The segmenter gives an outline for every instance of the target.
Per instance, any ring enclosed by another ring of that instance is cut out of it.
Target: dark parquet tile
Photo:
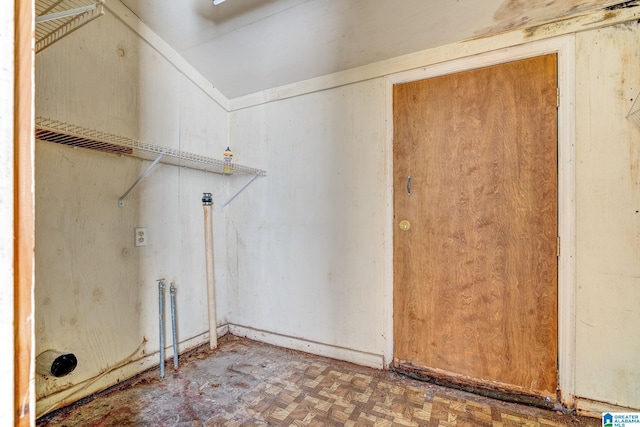
[[[231,336],[221,339],[216,353],[202,347],[183,357],[179,371],[160,380],[156,371],[149,371],[124,384],[42,417],[38,421],[38,426],[212,426],[231,427],[270,426],[316,427],[325,426],[470,426],[508,427],[513,426],[600,426],[600,420],[577,417],[530,407],[502,402],[405,378],[391,372],[365,368],[342,362],[288,350]]]

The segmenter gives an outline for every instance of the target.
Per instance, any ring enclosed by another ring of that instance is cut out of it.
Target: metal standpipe
[[[159,348],[160,362],[159,366],[160,370],[160,377],[164,378],[165,375],[164,370],[165,357],[164,328],[164,290],[165,286],[164,279],[158,279],[159,287]]]
[[[174,282],[171,282],[170,287],[170,294],[171,316],[172,327],[173,347],[173,352],[174,370],[178,370],[179,363],[178,358],[178,345],[176,323],[176,303],[175,305],[176,288]]]

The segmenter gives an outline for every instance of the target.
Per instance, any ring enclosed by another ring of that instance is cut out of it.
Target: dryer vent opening
[[[47,350],[36,357],[36,372],[42,375],[47,376],[51,375],[55,377],[62,377],[71,373],[77,367],[77,359],[75,355],[70,353],[64,353],[53,350]]]

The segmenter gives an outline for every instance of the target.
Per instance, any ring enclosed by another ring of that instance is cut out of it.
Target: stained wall
[[[389,149],[385,109],[391,107],[381,78],[317,90],[307,81],[286,91],[265,93],[263,103],[254,95],[252,104],[231,113],[231,141],[251,149],[246,155],[263,162],[270,175],[250,199],[235,205],[228,227],[229,249],[239,260],[230,267],[230,322],[234,331],[266,341],[375,366],[385,365],[385,349],[393,346],[388,327],[393,318],[389,308],[390,294],[389,247],[392,243],[388,224],[393,221],[390,205]],[[640,409],[640,351],[640,307],[639,294],[640,202],[639,182],[640,128],[625,116],[640,87],[638,52],[639,25],[635,22],[576,33],[575,80],[575,121],[567,116],[559,126],[563,129],[575,126],[576,170],[576,274],[566,286],[575,287],[575,306],[562,308],[568,312],[569,329],[575,332],[566,348],[575,340],[575,352],[567,355],[571,362],[560,375],[576,382],[564,395],[577,397],[579,407],[595,415],[609,405]]]
[[[266,339],[259,331],[267,331],[274,343],[346,359],[382,368],[385,338],[384,331],[390,313],[384,309],[385,287],[385,227],[388,220],[387,151],[385,136],[385,85],[382,78],[240,110],[231,114],[231,141],[242,149],[244,157],[264,165],[270,174],[231,209],[228,226],[229,252],[238,258],[230,269],[230,322],[239,333]]]
[[[218,154],[228,141],[241,163],[267,169],[269,177],[258,179],[222,213],[215,213],[218,321],[237,334],[372,366],[383,366],[390,347],[391,233],[390,145],[386,120],[390,106],[383,75],[316,89],[307,82],[286,89],[281,99],[273,91],[251,97],[251,102],[228,113],[118,20],[108,15],[37,56],[37,114],[203,154]],[[157,278],[163,275],[179,285],[179,329],[188,346],[207,340],[201,207],[199,201],[202,191],[213,191],[217,202],[243,183],[241,176],[221,181],[204,173],[160,166],[127,198],[125,208],[117,208],[117,199],[149,163],[38,142],[36,161],[37,244],[36,261],[36,335],[38,350],[57,348],[76,352],[81,362],[73,378],[37,382],[40,411],[81,395],[157,363]],[[640,226],[638,222],[638,127],[623,117],[638,89],[638,25],[633,23],[576,33],[576,146],[577,260],[575,322],[575,396],[598,402],[639,409],[637,327],[640,317],[637,298]],[[147,226],[151,245],[141,248],[133,247],[133,227]],[[133,354],[144,362],[105,374]],[[486,50],[503,47],[499,42],[483,41]],[[404,56],[390,67],[413,63]],[[603,307],[604,301],[616,308],[614,314]]]
[[[158,279],[166,278],[165,307],[167,357],[172,355],[169,301],[169,284],[176,283],[177,329],[180,350],[208,341],[208,323],[202,193],[211,192],[217,205],[228,195],[228,181],[218,175],[159,164],[127,195],[121,208],[117,201],[149,165],[148,161],[39,141],[36,146],[36,260],[35,317],[36,354],[51,350],[76,354],[78,366],[68,377],[37,376],[38,414],[73,401],[159,363]],[[115,17],[108,13],[41,52],[36,57],[36,115],[200,155],[220,157],[227,143],[227,113],[184,74]],[[215,263],[226,267],[225,213],[213,209]],[[216,268],[218,324],[227,324],[226,268]],[[148,246],[134,246],[135,227],[147,227]]]
[[[640,126],[626,116],[640,89],[640,24],[635,22],[577,34],[576,42],[576,66],[577,208],[576,396],[640,409],[640,327],[640,251]]]

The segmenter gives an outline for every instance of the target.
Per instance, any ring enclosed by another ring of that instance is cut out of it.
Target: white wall
[[[14,309],[13,286],[14,281],[13,248],[14,225],[13,216],[14,211],[13,164],[14,147],[12,142],[14,138],[13,128],[14,124],[13,108],[14,74],[14,4],[10,2],[1,2],[0,7],[0,57],[4,58],[0,67],[0,138],[3,142],[0,147],[0,283],[4,284],[0,297],[0,351],[0,418],[8,424],[13,424],[14,416],[14,334],[13,323]]]
[[[390,221],[387,159],[390,148],[385,141],[384,109],[388,104],[379,78],[317,91],[323,83],[303,82],[298,89],[292,86],[264,94],[265,103],[256,102],[262,97],[256,94],[251,105],[231,113],[231,139],[251,161],[262,162],[271,175],[248,197],[234,207],[227,232],[230,252],[238,255],[231,263],[230,319],[232,330],[263,340],[374,366],[381,361],[391,337],[386,335],[391,317],[385,263],[389,258],[384,246],[392,244],[384,229]],[[578,33],[576,117],[578,157],[577,173],[577,271],[576,353],[573,365],[560,375],[575,375],[575,390],[564,390],[565,394],[596,401],[592,408],[606,408],[605,403],[640,409],[640,328],[640,282],[640,190],[640,128],[624,117],[632,99],[640,89],[640,76],[637,41],[640,33],[637,22]],[[303,94],[304,87],[316,89]],[[452,49],[451,58],[460,53]]]
[[[382,78],[242,110],[231,114],[231,140],[241,159],[268,169],[268,177],[260,181],[231,208],[227,233],[230,254],[237,253],[237,259],[231,261],[230,324],[268,332],[279,335],[271,338],[274,343],[331,355],[370,365],[381,366],[385,340],[383,334],[388,316],[384,306],[385,255],[385,227],[389,200],[386,185],[386,163],[384,83]],[[243,329],[241,333],[263,339],[260,335]]]
[[[75,353],[79,365],[71,375],[60,378],[37,376],[38,414],[87,395],[158,363],[158,278],[165,277],[167,282],[165,316],[169,319],[169,282],[175,281],[177,288],[178,339],[182,342],[181,350],[207,341],[208,326],[203,223],[202,192],[212,192],[217,205],[227,197],[228,181],[218,175],[160,164],[128,195],[123,208],[118,207],[118,199],[151,162],[38,141],[36,148],[36,354],[51,349]],[[120,21],[109,13],[51,46],[36,56],[36,115],[41,116],[181,150],[220,158],[228,140],[228,114],[188,78]],[[216,264],[226,266],[225,214],[216,209],[213,214]],[[224,268],[216,268],[218,324],[227,324],[226,272]],[[149,246],[134,247],[134,227],[147,227]],[[167,319],[165,345],[171,346],[171,327]],[[120,367],[110,374],[99,376],[112,367]],[[142,358],[140,363],[125,363]]]
[[[577,286],[577,333],[576,396],[640,409],[640,126],[625,117],[634,99],[640,90],[640,24],[635,22],[577,34],[576,114],[577,154]]]
[[[215,156],[230,142],[239,162],[268,170],[268,177],[259,179],[229,205],[225,214],[214,214],[218,281],[218,322],[229,322],[231,331],[258,339],[373,366],[382,366],[391,337],[387,333],[391,322],[389,270],[390,221],[389,154],[385,122],[388,105],[382,75],[354,83],[338,83],[318,89],[313,82],[253,96],[236,111],[226,113],[124,25],[108,14],[37,56],[37,114],[171,146]],[[36,166],[37,245],[36,262],[36,334],[38,351],[54,347],[77,352],[81,365],[69,378],[75,385],[124,359],[146,337],[145,353],[157,352],[156,280],[162,273],[190,292],[179,292],[180,338],[197,337],[206,330],[200,196],[203,191],[213,191],[218,205],[230,189],[220,177],[160,166],[128,198],[124,209],[117,208],[117,198],[146,166],[145,162],[39,143]],[[637,23],[577,34],[577,215],[576,390],[578,397],[640,409],[638,385],[638,240],[638,128],[623,117],[638,87]],[[529,34],[513,34],[461,44],[450,51],[445,47],[349,73],[370,76],[382,69],[405,70],[463,56],[522,42]],[[95,384],[104,386],[157,362],[155,354],[143,364],[120,371]],[[149,227],[151,246],[133,248],[134,226]],[[63,389],[67,380],[45,383],[40,379],[37,390],[40,396]],[[39,413],[66,398],[72,389],[40,400]],[[609,337],[617,338],[614,356],[605,344]],[[231,190],[244,182],[240,176],[228,180]],[[608,297],[612,304],[612,315],[601,306]],[[91,390],[87,388],[68,398],[72,401]]]

